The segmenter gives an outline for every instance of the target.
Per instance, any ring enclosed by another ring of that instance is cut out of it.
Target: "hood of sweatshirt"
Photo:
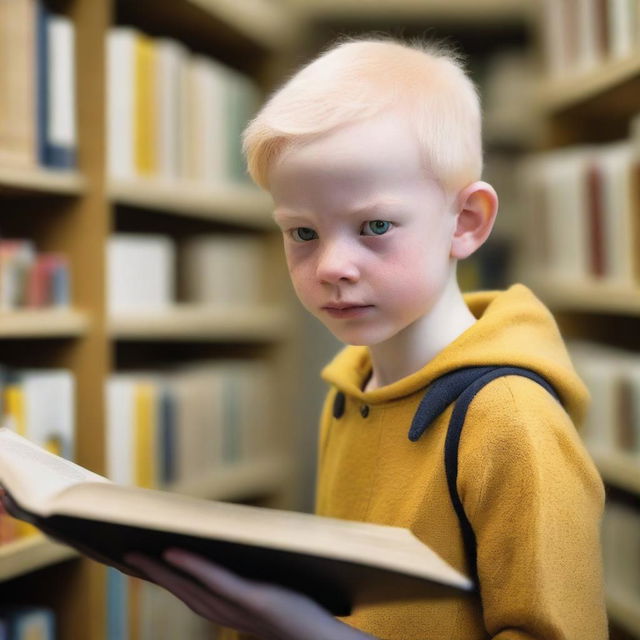
[[[369,351],[366,346],[347,346],[322,371],[322,378],[346,394],[372,405],[393,401],[425,389],[431,382],[452,371],[467,367],[502,365],[527,368],[543,376],[556,390],[563,405],[577,426],[582,424],[589,398],[587,389],[575,371],[555,320],[545,305],[525,285],[517,284],[504,291],[479,292],[465,295],[465,301],[477,321],[438,354],[420,370],[391,384],[369,391],[362,391],[362,387],[371,370]]]

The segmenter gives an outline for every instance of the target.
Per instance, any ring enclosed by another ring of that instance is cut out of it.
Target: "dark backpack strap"
[[[472,367],[453,371],[436,380],[429,386],[414,418],[409,435],[410,440],[416,441],[428,426],[451,402],[455,402],[445,441],[444,461],[448,487],[452,503],[459,520],[470,574],[476,585],[478,585],[476,539],[471,525],[466,515],[457,490],[458,460],[458,451],[461,434],[468,408],[475,395],[487,384],[497,378],[510,375],[518,375],[526,377],[538,383],[559,401],[558,394],[549,382],[537,373],[522,367],[500,366]],[[439,398],[429,410],[430,399]]]

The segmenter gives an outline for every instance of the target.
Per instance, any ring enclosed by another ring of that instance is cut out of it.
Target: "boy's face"
[[[275,205],[274,217],[283,232],[287,263],[294,288],[303,305],[324,323],[336,337],[346,343],[372,346],[387,341],[427,314],[439,298],[451,274],[450,248],[456,218],[451,212],[451,203],[437,181],[424,168],[417,143],[405,119],[397,112],[386,112],[369,120],[352,124],[300,146],[287,150],[270,171],[270,186]]]

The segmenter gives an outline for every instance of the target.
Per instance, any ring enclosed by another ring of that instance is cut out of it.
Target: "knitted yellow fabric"
[[[444,439],[452,408],[448,408],[414,444],[406,436],[426,385],[444,373],[465,366],[500,364],[526,367],[541,373],[558,390],[566,411],[538,383],[514,375],[489,383],[474,399],[467,414],[459,451],[458,491],[477,538],[481,595],[447,593],[443,598],[372,605],[362,602],[345,622],[385,640],[526,640],[601,640],[607,637],[599,536],[604,497],[602,482],[576,431],[584,415],[588,393],[574,371],[552,315],[525,286],[516,285],[504,292],[488,292],[468,295],[465,300],[478,321],[420,371],[390,385],[368,392],[361,391],[371,368],[367,347],[346,347],[322,373],[331,386],[322,416],[316,512],[324,515],[407,527],[456,568],[467,571],[459,524],[448,493],[443,459]],[[344,415],[334,419],[331,409],[338,389],[346,395]]]

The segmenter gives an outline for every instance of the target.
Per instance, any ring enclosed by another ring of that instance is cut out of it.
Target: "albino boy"
[[[209,619],[265,639],[334,640],[375,637],[390,640],[600,640],[607,637],[598,530],[604,501],[603,485],[576,432],[585,410],[587,392],[573,370],[552,316],[527,288],[517,284],[506,291],[461,295],[456,279],[456,264],[482,246],[491,230],[499,204],[493,188],[480,180],[482,165],[480,110],[476,92],[454,55],[441,50],[382,40],[347,41],[334,47],[293,76],[265,105],[244,134],[249,169],[256,182],[272,194],[293,286],[303,305],[348,345],[322,373],[330,388],[321,423],[317,510],[325,515],[408,527],[457,569],[473,574],[448,490],[443,458],[452,400],[432,383],[443,375],[471,366],[514,365],[536,371],[550,383],[561,401],[537,382],[519,375],[504,376],[481,388],[468,409],[459,447],[457,492],[476,539],[478,592],[428,600],[357,607],[352,617],[337,621],[307,599],[279,588],[245,581],[198,557],[173,549],[166,559],[202,580],[200,589],[143,556],[131,557],[132,563]],[[426,392],[431,394],[423,403],[431,417],[425,424],[412,423]]]

